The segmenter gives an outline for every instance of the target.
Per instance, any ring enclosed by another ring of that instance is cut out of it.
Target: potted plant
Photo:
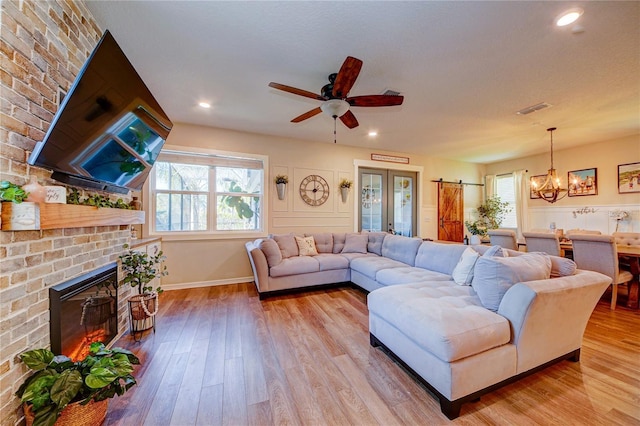
[[[275,182],[277,189],[278,200],[283,200],[285,196],[286,190],[286,185],[288,182],[288,176],[284,175],[277,175],[275,178]]]
[[[9,201],[17,203],[22,203],[28,197],[29,193],[24,190],[18,185],[17,185],[5,180],[0,182],[0,201]]]
[[[106,349],[102,343],[95,342],[90,345],[89,354],[83,359],[75,362],[63,355],[56,356],[48,349],[38,349],[27,351],[20,355],[21,360],[34,372],[22,384],[16,393],[23,403],[27,425],[41,426],[42,425],[51,426],[58,420],[58,424],[64,424],[66,419],[75,422],[81,417],[83,424],[100,424],[105,419],[109,399],[123,394],[137,383],[132,374],[134,364],[140,364],[139,359],[130,351],[120,348]]]
[[[341,193],[342,203],[346,203],[348,197],[349,189],[350,189],[352,185],[352,181],[351,181],[347,179],[342,179],[339,184],[339,186]]]
[[[155,332],[155,316],[159,308],[158,295],[163,291],[159,285],[154,289],[151,283],[154,279],[168,275],[166,266],[161,264],[166,258],[161,250],[155,255],[151,255],[145,252],[136,251],[131,249],[127,243],[122,247],[128,249],[123,255],[119,256],[124,277],[120,285],[128,285],[138,289],[138,294],[130,297],[128,301],[129,304],[130,322],[131,331],[135,341],[135,333],[146,330],[153,327]]]
[[[465,224],[468,230],[472,235],[471,244],[478,244],[480,239],[487,236],[488,230],[499,228],[507,213],[511,212],[511,208],[507,202],[502,202],[498,196],[494,196],[486,199],[484,203],[477,207],[477,211],[478,219],[471,221],[465,221]]]

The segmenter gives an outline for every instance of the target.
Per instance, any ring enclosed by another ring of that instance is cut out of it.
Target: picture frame
[[[568,193],[569,197],[582,196],[598,195],[597,174],[597,168],[591,168],[579,170],[569,171],[567,175]]]
[[[618,194],[629,193],[636,193],[640,192],[640,162],[635,162],[618,165]]]
[[[542,198],[536,194],[533,189],[534,187],[533,183],[535,182],[539,188],[545,182],[547,175],[536,175],[530,177],[530,199],[537,199]]]

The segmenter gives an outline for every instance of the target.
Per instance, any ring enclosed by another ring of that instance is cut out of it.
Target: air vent
[[[516,114],[521,115],[526,115],[543,109],[551,107],[553,105],[543,102],[532,106],[530,106],[516,112]]]
[[[400,94],[400,92],[388,89],[382,93],[382,95],[393,96],[399,96]]]

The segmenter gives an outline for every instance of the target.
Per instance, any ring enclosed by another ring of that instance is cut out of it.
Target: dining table
[[[628,260],[633,279],[629,284],[629,290],[626,307],[639,309],[640,277],[640,246],[633,246],[621,244],[616,244],[619,259],[620,258],[624,258]],[[573,252],[573,247],[571,241],[560,241],[560,248],[565,251],[565,256]]]

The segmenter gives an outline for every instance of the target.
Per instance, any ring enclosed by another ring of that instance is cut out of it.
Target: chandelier
[[[554,203],[558,200],[563,198],[567,195],[568,191],[560,187],[560,180],[557,175],[556,169],[554,168],[553,157],[553,131],[557,129],[553,127],[546,130],[550,132],[551,148],[550,154],[551,158],[551,164],[544,182],[540,186],[536,181],[532,179],[531,182],[533,192],[539,197],[550,203]],[[558,197],[562,192],[565,195]]]

